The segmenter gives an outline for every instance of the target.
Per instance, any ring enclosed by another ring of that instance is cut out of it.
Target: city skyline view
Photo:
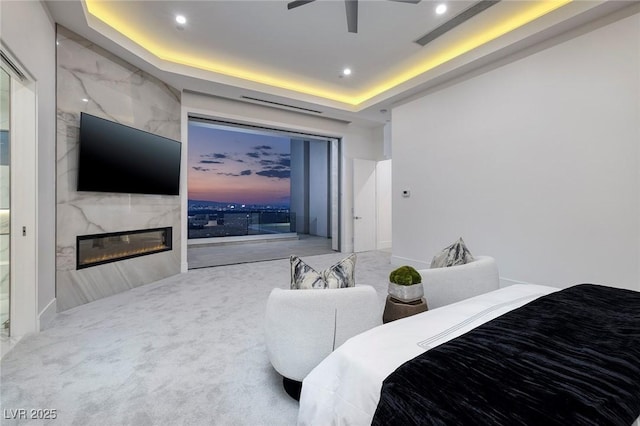
[[[189,121],[188,189],[188,200],[194,200],[233,204],[290,206],[290,138],[252,132],[248,132],[243,129],[223,128],[196,121]]]

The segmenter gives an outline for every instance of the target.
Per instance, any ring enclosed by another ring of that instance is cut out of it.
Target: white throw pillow
[[[356,255],[355,253],[324,270],[319,273],[295,255],[290,256],[291,272],[291,289],[315,289],[355,287],[355,271]]]

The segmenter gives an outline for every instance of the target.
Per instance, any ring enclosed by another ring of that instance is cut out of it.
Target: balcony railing
[[[223,237],[253,235],[276,234],[295,232],[295,216],[288,211],[279,210],[275,211],[270,210],[260,211],[253,210],[251,211],[244,211],[205,213],[190,212],[188,219],[188,239]]]

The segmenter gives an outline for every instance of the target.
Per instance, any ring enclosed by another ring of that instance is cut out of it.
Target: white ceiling
[[[470,6],[476,1],[449,0],[447,13],[436,16],[434,9],[441,1],[427,0],[414,4],[383,0],[360,0],[358,34],[347,32],[344,2],[340,0],[321,0],[290,10],[286,0],[149,1],[112,1],[96,3],[103,13],[113,14],[105,22],[89,12],[94,6],[81,0],[45,2],[55,21],[178,88],[238,99],[245,96],[316,110],[328,117],[360,122],[383,122],[390,117],[388,111],[397,102],[452,77],[598,16],[622,6],[625,2],[575,1],[560,7],[514,30],[430,68],[426,64],[452,47],[476,38],[542,2],[504,0],[424,47],[413,42]],[[183,14],[189,20],[183,29],[177,28],[175,14]],[[185,58],[196,66],[177,63],[172,56]],[[354,71],[350,77],[340,76],[344,66]],[[399,76],[407,70],[414,70],[410,78]]]

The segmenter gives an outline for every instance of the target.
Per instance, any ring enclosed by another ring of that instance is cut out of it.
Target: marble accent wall
[[[57,199],[56,274],[57,306],[60,311],[180,273],[181,234],[180,197],[136,194],[120,194],[76,191],[77,181],[78,140],[80,113],[84,112],[180,141],[180,122],[181,100],[178,91],[65,28],[57,26]],[[79,270],[76,270],[76,235],[173,226],[173,250]]]

